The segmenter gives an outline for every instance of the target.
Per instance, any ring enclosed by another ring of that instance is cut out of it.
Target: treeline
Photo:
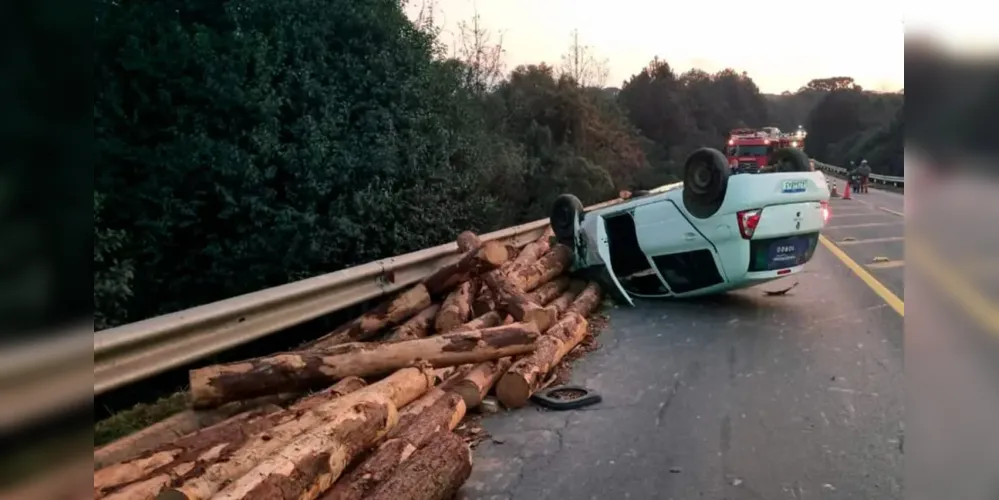
[[[875,167],[901,153],[901,96],[874,95],[856,88],[806,89],[783,96],[763,96],[748,75],[729,70],[711,74],[696,70],[680,74],[657,57],[618,88],[605,88],[606,66],[574,33],[562,64],[502,68],[502,47],[475,21],[462,26],[460,47],[443,47],[431,22],[408,20],[397,0],[174,0],[139,4],[98,0],[95,4],[95,211],[94,302],[97,329],[130,322],[449,241],[462,229],[488,231],[543,217],[555,195],[571,191],[588,204],[609,199],[621,189],[652,187],[677,180],[683,155],[702,145],[721,147],[730,128],[774,124],[790,130],[802,122],[810,129],[809,153],[830,162],[865,154]]]

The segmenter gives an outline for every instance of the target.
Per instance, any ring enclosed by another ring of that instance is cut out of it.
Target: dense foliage
[[[720,146],[731,127],[775,125],[790,129],[803,122],[811,130],[810,154],[834,163],[863,154],[876,166],[901,167],[901,96],[866,93],[853,85],[817,80],[795,94],[763,96],[748,75],[730,70],[711,75],[697,69],[681,74],[657,58],[617,89],[579,85],[579,67],[556,68],[540,63],[502,74],[496,61],[503,51],[474,30],[460,54],[445,56],[432,26],[410,22],[397,0],[170,0],[142,3],[97,0],[95,16],[95,208],[94,303],[98,328],[141,319],[448,241],[463,229],[488,231],[544,216],[553,197],[572,191],[587,204],[608,199],[621,189],[650,187],[675,180],[684,155],[696,146]],[[576,44],[571,61],[579,61],[584,49]]]

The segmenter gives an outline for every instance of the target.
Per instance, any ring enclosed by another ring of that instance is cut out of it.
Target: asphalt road
[[[901,196],[872,192],[849,201],[834,200],[828,237],[802,275],[716,298],[685,302],[645,301],[610,311],[610,323],[599,337],[602,347],[576,363],[572,380],[602,393],[603,403],[577,411],[551,412],[532,407],[492,416],[482,423],[493,438],[477,446],[474,472],[462,491],[463,498],[504,499],[805,499],[902,499],[903,459],[906,447],[903,417],[903,319],[900,314],[904,264],[883,265],[903,260],[902,234],[904,218],[880,208],[903,213]],[[795,281],[800,283],[785,296],[767,296],[763,291],[780,289]]]

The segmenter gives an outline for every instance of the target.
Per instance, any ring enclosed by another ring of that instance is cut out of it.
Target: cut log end
[[[468,252],[483,245],[478,236],[473,231],[464,231],[457,236],[456,241],[459,251],[464,252]]]
[[[511,409],[520,408],[526,405],[532,393],[530,385],[523,377],[508,373],[503,375],[496,385],[496,396],[504,406]]]
[[[481,246],[478,256],[481,261],[488,263],[489,266],[494,269],[499,267],[508,260],[509,256],[506,246],[495,242],[489,242]]]

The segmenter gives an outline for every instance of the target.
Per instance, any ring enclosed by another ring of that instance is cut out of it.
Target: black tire
[[[726,194],[728,179],[730,171],[727,159],[720,151],[712,148],[701,148],[689,155],[684,165],[683,201],[685,209],[695,217],[703,219],[713,216],[721,206]]]
[[[773,160],[775,167],[775,172],[805,172],[812,171],[811,160],[804,151],[798,148],[783,148],[776,151],[773,155]]]
[[[579,199],[573,195],[569,194],[563,194],[556,198],[553,203],[550,215],[550,223],[558,243],[574,248],[576,237],[576,222],[582,222],[584,214],[584,209],[583,205]]]
[[[581,386],[571,385],[565,386],[555,387],[544,390],[531,396],[531,399],[536,403],[551,410],[562,411],[577,409],[602,402],[602,397],[595,392]],[[549,397],[550,394],[560,390],[574,390],[583,392],[585,394],[579,398],[571,400],[561,400]]]

